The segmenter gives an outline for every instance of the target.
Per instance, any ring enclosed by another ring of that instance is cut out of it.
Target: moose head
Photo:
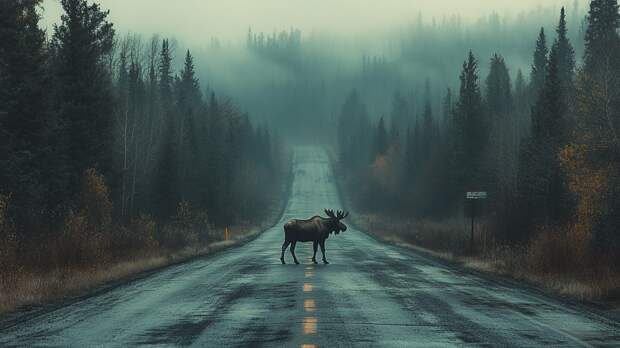
[[[347,212],[342,211],[338,210],[335,214],[333,210],[329,209],[325,209],[324,211],[329,218],[331,222],[331,231],[329,232],[334,232],[338,234],[347,230],[347,226],[340,221],[344,219],[345,218],[350,214]]]

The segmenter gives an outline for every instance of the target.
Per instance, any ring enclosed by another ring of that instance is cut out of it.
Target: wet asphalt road
[[[586,311],[567,306],[523,288],[505,285],[455,269],[413,252],[380,243],[353,229],[329,239],[326,244],[329,265],[311,265],[311,244],[297,244],[297,255],[303,265],[280,265],[279,256],[283,235],[281,226],[287,219],[311,217],[327,207],[337,209],[341,207],[327,155],[319,148],[304,147],[295,149],[294,176],[290,199],[280,224],[244,246],[185,264],[171,267],[145,278],[49,312],[12,326],[0,327],[0,346],[118,346],[271,347],[391,347],[498,346],[502,347],[557,346],[620,346],[620,330],[618,324]],[[286,261],[292,262],[289,252]]]

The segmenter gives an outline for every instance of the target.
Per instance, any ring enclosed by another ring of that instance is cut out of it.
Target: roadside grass
[[[553,293],[584,301],[617,301],[620,297],[620,274],[611,270],[606,261],[582,255],[579,259],[571,256],[579,253],[575,249],[582,245],[569,238],[563,238],[560,233],[555,238],[535,239],[527,245],[510,247],[501,245],[494,240],[490,229],[486,227],[484,222],[476,226],[474,241],[475,248],[473,252],[469,248],[470,227],[464,220],[430,221],[417,221],[401,217],[358,212],[351,215],[352,222],[361,229],[384,241],[424,252],[436,257],[456,262],[469,269],[506,276],[533,284]]]
[[[160,248],[138,252],[132,255],[116,259],[108,259],[103,262],[82,266],[56,266],[28,267],[13,264],[3,269],[0,275],[0,314],[16,310],[23,306],[61,300],[66,297],[72,296],[107,283],[127,279],[137,274],[158,269],[218,251],[222,249],[243,243],[255,237],[274,223],[281,211],[274,210],[270,217],[261,224],[246,224],[230,227],[229,232],[229,241],[224,240],[224,229],[211,230],[212,240],[207,243],[197,243],[179,250],[169,250]]]
[[[179,202],[175,216],[165,223],[157,223],[151,216],[142,214],[133,217],[128,221],[114,222],[113,208],[108,189],[102,177],[94,170],[86,170],[78,204],[67,212],[61,225],[56,227],[45,227],[20,239],[18,230],[7,214],[11,196],[0,195],[0,287],[0,314],[17,310],[23,306],[60,300],[71,297],[109,282],[129,280],[131,276],[195,258],[250,240],[278,221],[284,209],[290,183],[282,186],[280,195],[268,203],[254,221],[241,221],[228,228],[218,228],[209,223],[208,212],[194,209],[188,201]]]

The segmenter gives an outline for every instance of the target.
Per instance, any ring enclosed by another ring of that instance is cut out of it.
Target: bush
[[[109,191],[102,176],[95,169],[91,168],[84,172],[77,210],[70,210],[65,219],[62,233],[59,243],[59,255],[60,263],[65,266],[76,265],[83,266],[97,263],[101,264],[105,262],[111,239],[111,229],[113,206],[109,196]]]
[[[11,199],[11,195],[4,195],[0,194],[0,268],[4,274],[8,270],[13,269],[16,261],[18,243],[15,225],[13,222],[7,215]]]
[[[581,231],[580,226],[577,224],[566,227],[564,226],[545,226],[540,228],[536,237],[530,242],[527,253],[527,261],[529,269],[534,273],[539,274],[573,274],[579,272],[591,264],[590,245],[590,239]]]
[[[186,201],[183,201],[178,204],[176,214],[172,222],[163,227],[162,233],[160,237],[161,244],[162,246],[172,250],[178,250],[186,247],[198,245],[199,235],[198,230],[201,222],[207,218],[202,214],[196,214],[193,210],[190,203]]]

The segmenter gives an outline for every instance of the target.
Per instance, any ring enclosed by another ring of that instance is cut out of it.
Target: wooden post
[[[471,202],[471,227],[470,246],[470,251],[473,255],[474,251],[474,230],[475,222],[474,224],[475,214],[475,200],[470,200]]]
[[[229,241],[229,232],[228,228],[225,228],[225,241]]]

